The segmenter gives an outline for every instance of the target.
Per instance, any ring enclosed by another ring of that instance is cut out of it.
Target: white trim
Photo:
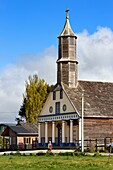
[[[50,92],[47,96],[47,98],[44,104],[43,105],[42,109],[41,110],[40,115],[42,115],[42,112],[46,104],[47,100],[48,100],[50,95],[51,95],[52,92]],[[38,117],[39,117],[39,116],[38,115]]]
[[[64,92],[71,104],[75,111],[75,113],[76,111],[79,117],[80,115],[78,111],[75,106],[71,100],[64,87],[62,81],[61,84],[63,88]]]
[[[92,115],[93,116],[86,116],[83,118],[102,118],[100,119],[105,118],[109,118],[107,119],[112,118],[113,120],[113,116],[102,116],[104,115],[100,116],[96,116]]]
[[[45,122],[45,143],[48,143],[48,122]]]
[[[62,143],[65,143],[65,121],[62,121]]]
[[[79,141],[81,144],[81,119],[79,119]]]
[[[73,143],[73,120],[70,120],[70,143]]]
[[[38,123],[38,143],[41,143],[41,123]]]
[[[55,143],[55,122],[52,122],[52,143]]]
[[[61,114],[57,115],[56,114],[53,116],[48,116],[50,115],[43,117],[39,117],[38,120],[40,122],[45,122],[45,121],[49,122],[61,120],[66,120],[75,119],[79,119],[79,117],[77,113],[73,113],[75,114],[65,114],[67,115],[63,114],[65,115],[59,115]]]

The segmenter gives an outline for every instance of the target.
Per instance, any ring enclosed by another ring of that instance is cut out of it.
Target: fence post
[[[106,138],[104,138],[104,152],[106,149]]]
[[[95,151],[97,152],[97,146],[98,148],[97,143],[97,138],[96,141],[96,147],[95,145],[96,149]]]

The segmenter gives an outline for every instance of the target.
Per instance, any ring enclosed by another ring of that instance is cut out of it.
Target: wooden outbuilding
[[[1,135],[3,138],[3,147],[4,149],[8,149],[12,150],[17,149],[21,150],[22,149],[30,149],[37,148],[38,138],[38,129],[36,124],[30,123],[23,123],[19,125],[5,125],[4,124],[5,128]]]

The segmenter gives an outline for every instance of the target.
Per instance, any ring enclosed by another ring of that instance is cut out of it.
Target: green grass
[[[6,155],[4,156],[0,156],[0,170],[113,170],[113,157],[101,156],[94,156],[96,157],[90,156],[68,156],[52,155],[36,156],[38,155],[26,156],[10,155]]]

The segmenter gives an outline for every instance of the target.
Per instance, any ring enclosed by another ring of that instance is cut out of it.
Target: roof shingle
[[[84,116],[87,117],[112,117],[113,119],[113,83],[103,82],[85,81],[78,81],[77,87],[75,88],[69,88],[67,85],[63,84],[65,90],[67,94],[77,110],[80,115],[81,115],[82,97],[82,90],[84,90]]]

